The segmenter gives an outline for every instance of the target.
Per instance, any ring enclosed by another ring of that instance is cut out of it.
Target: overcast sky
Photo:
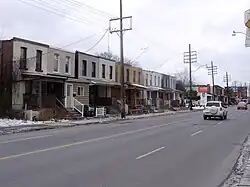
[[[124,16],[132,16],[132,31],[127,31],[124,36],[124,50],[126,57],[134,60],[141,54],[144,47],[148,50],[138,59],[141,67],[165,73],[173,74],[188,67],[188,65],[183,63],[183,52],[188,51],[188,44],[192,43],[192,49],[197,51],[198,55],[198,63],[194,65],[193,70],[195,70],[201,65],[209,64],[211,60],[218,66],[218,75],[216,75],[216,84],[225,85],[222,80],[226,70],[230,73],[232,81],[246,82],[250,82],[250,48],[244,48],[245,39],[245,35],[238,35],[232,38],[232,30],[245,32],[244,19],[244,11],[250,8],[250,0],[244,0],[159,0],[123,0]],[[109,18],[119,16],[119,0],[4,0],[0,0],[0,34],[1,38],[9,38],[16,36],[49,44],[58,47],[63,47],[68,45],[81,39],[88,38],[80,43],[66,47],[69,50],[73,51],[77,49],[84,52],[91,48],[101,37],[109,26]],[[110,49],[115,53],[119,55],[119,37],[114,33],[111,35],[106,34],[101,42],[89,52],[93,53],[107,51],[110,42]],[[194,75],[197,83],[206,84],[211,82],[211,77],[208,77],[206,68],[200,68]],[[113,22],[112,27],[118,26],[117,22]],[[125,27],[129,26],[129,23],[125,22]]]

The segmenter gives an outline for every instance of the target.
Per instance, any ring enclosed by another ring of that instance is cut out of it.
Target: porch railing
[[[83,118],[84,115],[84,104],[83,104],[76,99],[74,97],[74,104],[73,108],[77,111],[82,115]]]

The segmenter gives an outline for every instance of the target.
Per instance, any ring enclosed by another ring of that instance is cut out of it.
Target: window
[[[42,71],[42,51],[38,50],[36,52],[36,71]]]
[[[57,72],[58,72],[59,60],[59,54],[54,54],[54,71]]]
[[[138,82],[140,85],[141,79],[141,72],[138,72]]]
[[[69,73],[70,59],[70,57],[66,56],[65,67],[65,73]]]
[[[136,76],[136,71],[133,71],[133,81],[135,84]]]
[[[154,85],[157,86],[157,77],[155,75],[154,80]]]
[[[126,69],[126,81],[129,82],[129,69]]]
[[[152,86],[152,75],[150,75],[150,86]]]
[[[146,86],[148,86],[148,74],[146,74]]]
[[[158,77],[158,85],[160,88],[160,77]]]
[[[112,79],[113,71],[113,66],[110,66],[110,70],[109,68],[110,71],[109,74],[109,78]]]
[[[87,76],[87,61],[85,60],[82,61],[81,74],[83,76]]]
[[[22,69],[26,69],[27,67],[27,48],[23,47],[21,47],[20,58],[20,68]]]
[[[77,87],[77,95],[80,96],[84,96],[84,87]]]
[[[92,62],[92,77],[96,77],[96,63],[94,62]]]
[[[105,64],[102,64],[102,78],[105,78]]]

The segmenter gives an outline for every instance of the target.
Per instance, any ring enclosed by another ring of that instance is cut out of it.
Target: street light
[[[246,33],[242,32],[233,31],[232,36],[236,36],[236,34],[242,34],[246,36]]]

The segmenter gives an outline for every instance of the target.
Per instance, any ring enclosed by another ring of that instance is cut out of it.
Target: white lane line
[[[134,125],[134,123],[132,122],[127,122],[129,123],[119,124],[114,124],[106,126],[106,127],[111,128],[125,126]],[[190,120],[184,119],[184,120],[169,122],[171,123],[163,124],[164,125],[170,125],[178,123],[187,122],[192,121]]]
[[[0,142],[0,144],[4,144],[16,142],[27,141],[28,140],[39,139],[49,137],[53,135],[43,135],[41,136],[37,136],[25,138],[19,139],[8,140]]]
[[[223,123],[223,121],[217,123],[213,126],[216,127],[218,125],[219,125]]]
[[[141,132],[158,128],[169,125],[170,124],[161,124],[163,125],[158,125],[149,127],[136,130],[129,131],[122,133],[109,136],[102,137],[93,139],[91,139],[83,141],[76,142],[68,144],[65,144],[57,146],[44,149],[35,150],[35,151],[28,152],[17,154],[12,155],[4,157],[0,157],[0,161],[3,160],[11,159],[20,157],[29,155],[41,153],[50,151],[57,150],[65,148],[73,147],[74,146],[81,145],[89,143],[101,141],[113,138],[116,138],[121,136],[133,134]]]
[[[196,132],[192,134],[191,133],[191,137],[192,137],[201,133],[203,131],[201,130],[200,130]]]
[[[164,147],[161,147],[152,151],[142,155],[136,158],[136,160],[143,158],[157,152],[164,149]]]

